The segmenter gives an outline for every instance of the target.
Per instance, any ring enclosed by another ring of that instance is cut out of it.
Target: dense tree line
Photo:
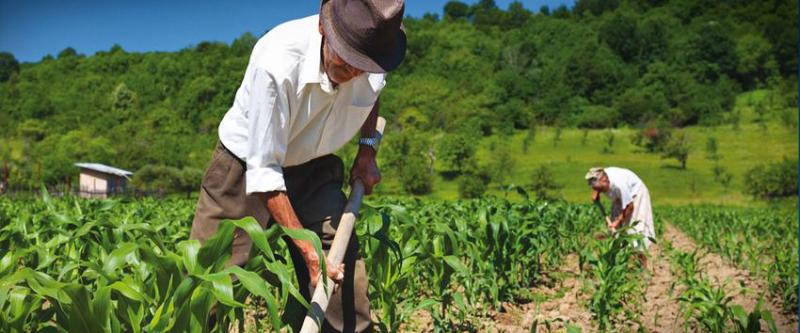
[[[516,1],[506,9],[498,8],[493,0],[482,0],[472,6],[455,0],[445,4],[443,16],[431,14],[405,20],[409,42],[406,60],[399,70],[390,74],[382,100],[382,112],[396,127],[387,158],[404,157],[385,163],[391,170],[432,171],[439,150],[452,171],[485,175],[471,160],[475,149],[462,146],[478,135],[501,134],[542,125],[594,128],[656,124],[679,126],[730,122],[735,95],[753,89],[771,89],[783,104],[796,103],[796,2],[787,0],[750,1],[672,0],[578,0],[573,7],[527,9]],[[70,48],[35,63],[20,63],[9,53],[0,53],[0,160],[9,164],[11,186],[60,183],[75,173],[71,163],[82,160],[106,163],[135,171],[145,168],[150,177],[158,180],[157,170],[195,174],[206,165],[216,138],[216,126],[232,102],[257,36],[247,33],[231,43],[204,42],[177,52],[130,53],[117,46],[87,57]],[[458,134],[437,147],[418,136],[422,133],[438,133],[444,131]],[[403,182],[411,193],[422,193],[431,190],[423,176]],[[465,188],[481,188],[480,183],[463,181]],[[411,163],[431,168],[407,167]]]

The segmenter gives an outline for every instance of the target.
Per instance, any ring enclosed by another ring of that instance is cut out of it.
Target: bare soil
[[[567,325],[577,326],[584,332],[596,332],[596,326],[585,304],[591,297],[580,275],[578,258],[577,254],[570,254],[558,271],[550,275],[555,277],[548,283],[532,288],[531,292],[541,300],[523,304],[504,303],[502,312],[493,313],[482,323],[481,332],[503,332],[516,333],[531,332],[531,325],[537,324],[538,332],[565,332]],[[647,280],[640,321],[646,332],[685,332],[684,323],[677,298],[683,287],[675,279],[670,268],[670,257],[663,249],[665,243],[670,242],[675,249],[690,252],[698,248],[694,241],[674,226],[667,224],[664,229],[664,234],[658,237],[659,243],[650,246],[649,273],[641,277]],[[798,332],[797,316],[781,312],[778,300],[769,298],[765,282],[750,275],[748,271],[738,268],[715,253],[704,253],[699,268],[703,275],[718,285],[725,286],[727,294],[733,297],[732,303],[741,305],[748,311],[753,311],[760,297],[764,299],[764,307],[772,313],[779,332]],[[424,311],[419,311],[401,328],[401,332],[432,332],[433,327],[430,315]],[[632,327],[619,327],[618,331],[633,331]],[[245,326],[253,327],[253,323],[249,322]]]
[[[580,327],[584,333],[593,331],[593,325],[591,319],[591,314],[583,304],[592,296],[582,291],[583,287],[583,282],[579,276],[579,265],[578,256],[570,253],[560,271],[564,277],[556,286],[550,287],[543,285],[532,289],[533,293],[549,298],[541,303],[534,302],[513,307],[506,313],[497,314],[495,331],[514,333],[530,332],[531,326],[536,322],[540,330],[563,331],[567,324]]]
[[[492,332],[529,332],[534,321],[538,322],[539,331],[564,332],[566,323],[580,327],[584,333],[596,331],[596,327],[591,320],[591,314],[583,305],[591,297],[584,291],[583,283],[578,275],[577,255],[569,255],[563,268],[566,276],[556,288],[539,287],[534,289],[535,293],[554,296],[547,301],[513,306],[509,306],[509,311],[495,315]],[[674,248],[691,252],[698,247],[689,237],[672,225],[666,225],[660,243],[651,246],[648,267],[651,274],[642,277],[648,280],[640,318],[644,329],[649,332],[684,332],[684,321],[680,313],[680,305],[675,298],[682,290],[681,284],[674,283],[675,279],[670,269],[670,258],[663,250],[663,243],[670,242]],[[713,253],[707,253],[700,262],[700,269],[706,277],[719,285],[724,285],[729,295],[733,297],[733,303],[741,305],[748,311],[753,311],[760,297],[765,298],[764,307],[773,314],[779,332],[798,332],[797,318],[792,314],[782,313],[778,302],[768,296],[765,283]],[[619,328],[625,332],[631,328]]]
[[[781,311],[778,300],[769,297],[766,283],[758,278],[751,276],[747,270],[738,268],[715,253],[707,253],[700,261],[701,270],[709,279],[717,284],[726,286],[727,294],[733,297],[732,303],[741,305],[748,311],[752,311],[758,303],[759,297],[764,299],[764,307],[771,312],[777,326],[778,332],[798,332],[798,326],[797,317],[793,314],[786,314]],[[670,241],[675,249],[692,252],[698,247],[689,237],[672,225],[667,224],[662,239]],[[670,331],[681,331],[680,323],[676,325],[669,325]],[[675,308],[671,306],[666,306],[664,313],[669,316]],[[661,260],[667,260],[666,256],[661,256]],[[667,263],[665,271],[669,272],[669,267]],[[664,296],[659,296],[655,298],[660,300]],[[665,319],[661,324],[667,324]],[[659,288],[662,286],[653,286]]]

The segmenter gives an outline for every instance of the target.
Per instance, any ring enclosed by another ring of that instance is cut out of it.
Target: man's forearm
[[[632,215],[633,211],[633,204],[631,203],[624,208],[618,217],[614,222],[614,226],[617,227],[624,221],[628,220]]]
[[[273,192],[263,193],[260,196],[262,202],[266,202],[267,209],[271,218],[275,220],[281,226],[292,229],[302,229],[303,227],[292,206],[285,192],[277,191]],[[293,240],[294,243],[302,253],[312,252],[314,251],[313,246],[310,242],[301,240]]]
[[[623,217],[625,220],[630,219],[633,213],[633,203],[629,203],[625,208],[623,211]]]
[[[376,133],[376,129],[377,121],[379,113],[380,101],[377,99],[370,113],[364,122],[361,128],[361,137],[366,138],[375,137]]]

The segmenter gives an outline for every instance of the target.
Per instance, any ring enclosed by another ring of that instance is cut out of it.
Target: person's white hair
[[[586,173],[585,178],[587,181],[589,186],[594,187],[597,182],[599,179],[604,173],[604,171],[602,167],[592,167],[594,168],[590,168],[588,172]]]

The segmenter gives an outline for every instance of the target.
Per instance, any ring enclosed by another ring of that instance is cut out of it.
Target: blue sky
[[[90,55],[99,50],[108,50],[115,42],[128,51],[174,51],[204,41],[220,41],[229,43],[244,32],[251,32],[257,35],[284,21],[314,14],[318,11],[319,0],[269,1],[238,0],[234,1],[141,0],[134,1],[107,0],[103,1],[89,0],[0,0],[0,51],[12,52],[18,60],[26,62],[38,61],[47,54],[55,55],[66,47],[73,47],[80,53]],[[421,17],[425,12],[441,13],[446,0],[406,0],[406,15]],[[562,4],[571,6],[575,0],[521,0],[527,9],[537,11],[543,5],[548,5],[553,9]],[[505,9],[512,0],[495,0],[498,6]],[[477,0],[461,0],[467,3],[473,3]]]

